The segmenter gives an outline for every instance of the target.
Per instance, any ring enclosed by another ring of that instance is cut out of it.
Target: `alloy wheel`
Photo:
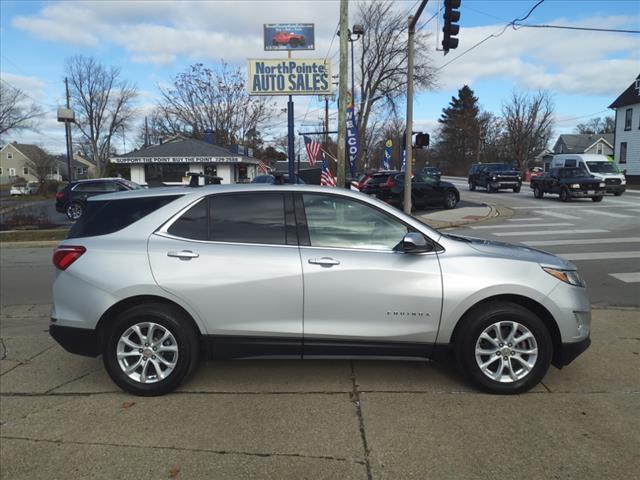
[[[501,383],[512,383],[523,379],[534,369],[538,356],[538,347],[536,339],[532,332],[525,326],[515,321],[501,321],[492,324],[483,330],[476,342],[475,349],[475,356],[476,362],[482,373],[492,380]]]
[[[116,352],[116,357],[118,364],[122,370],[130,379],[143,384],[155,383],[165,379],[173,372],[177,364],[178,356],[178,345],[175,337],[168,329],[161,325],[151,322],[142,322],[133,325],[125,330],[118,340]]]

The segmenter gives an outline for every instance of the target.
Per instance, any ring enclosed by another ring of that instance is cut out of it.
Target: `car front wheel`
[[[189,320],[179,310],[168,305],[154,304],[142,304],[127,310],[119,316],[107,333],[103,349],[103,361],[108,374],[119,387],[132,394],[143,396],[153,396],[165,394],[175,389],[195,367],[198,357],[198,342],[197,335]]]
[[[447,191],[445,195],[444,206],[447,209],[452,209],[456,207],[458,201],[455,192],[451,191]]]
[[[592,201],[594,202],[598,202],[602,201],[603,197],[604,196],[595,196],[597,197],[592,197]]]
[[[489,393],[506,394],[515,394],[527,391],[539,383],[546,373],[550,365],[553,351],[551,336],[543,322],[534,314],[522,306],[508,302],[493,302],[473,311],[466,318],[456,342],[456,353],[459,363],[467,377],[479,388]]]
[[[469,184],[469,190],[471,191],[475,191],[476,187],[475,183],[470,181]]]
[[[570,196],[569,192],[567,188],[562,188],[560,192],[559,197],[560,201],[565,202],[569,201],[570,197]]]
[[[535,198],[540,199],[544,197],[544,193],[540,188],[536,186],[533,191],[534,195]]]

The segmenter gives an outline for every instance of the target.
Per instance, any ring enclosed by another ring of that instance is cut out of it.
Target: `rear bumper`
[[[60,344],[68,352],[84,356],[97,357],[100,353],[97,334],[95,330],[63,326],[52,323],[49,328],[50,336]]]
[[[586,337],[585,339],[574,343],[563,343],[561,350],[558,355],[554,357],[554,364],[557,368],[561,368],[569,364],[585,351],[587,350],[591,343],[590,337]]]

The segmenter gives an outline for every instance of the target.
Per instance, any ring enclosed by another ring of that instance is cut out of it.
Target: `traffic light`
[[[428,147],[430,139],[429,134],[427,133],[419,133],[416,135],[415,142],[415,148],[417,149],[421,149],[427,147]]]
[[[454,22],[459,22],[460,17],[460,13],[459,9],[461,4],[461,0],[445,0],[444,3],[445,10],[444,15],[443,36],[442,45],[444,51],[444,55],[446,55],[450,49],[456,49],[460,40],[454,36],[459,35],[460,26]]]

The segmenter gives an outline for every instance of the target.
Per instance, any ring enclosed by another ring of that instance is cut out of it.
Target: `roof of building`
[[[608,108],[618,108],[622,107],[636,104],[640,103],[640,75],[638,75],[635,81],[631,83],[627,89],[623,93],[619,95],[616,99]]]
[[[7,145],[11,145],[20,152],[26,157],[32,159],[40,156],[44,156],[49,155],[42,148],[36,145],[30,144],[22,144],[15,142],[11,142],[13,143]]]
[[[614,141],[614,133],[607,133],[605,134],[564,134],[560,135],[556,143],[556,147],[561,140],[562,140],[566,147],[566,152],[555,152],[558,153],[582,153],[594,144],[600,139],[606,142],[611,148]]]
[[[224,161],[231,163],[239,162],[246,163],[258,163],[258,161],[250,157],[232,152],[226,148],[200,140],[178,136],[160,144],[144,147],[109,159],[115,163],[147,163],[152,159],[166,159],[178,163],[185,162],[190,159],[194,162],[200,162],[215,159],[219,162]]]

